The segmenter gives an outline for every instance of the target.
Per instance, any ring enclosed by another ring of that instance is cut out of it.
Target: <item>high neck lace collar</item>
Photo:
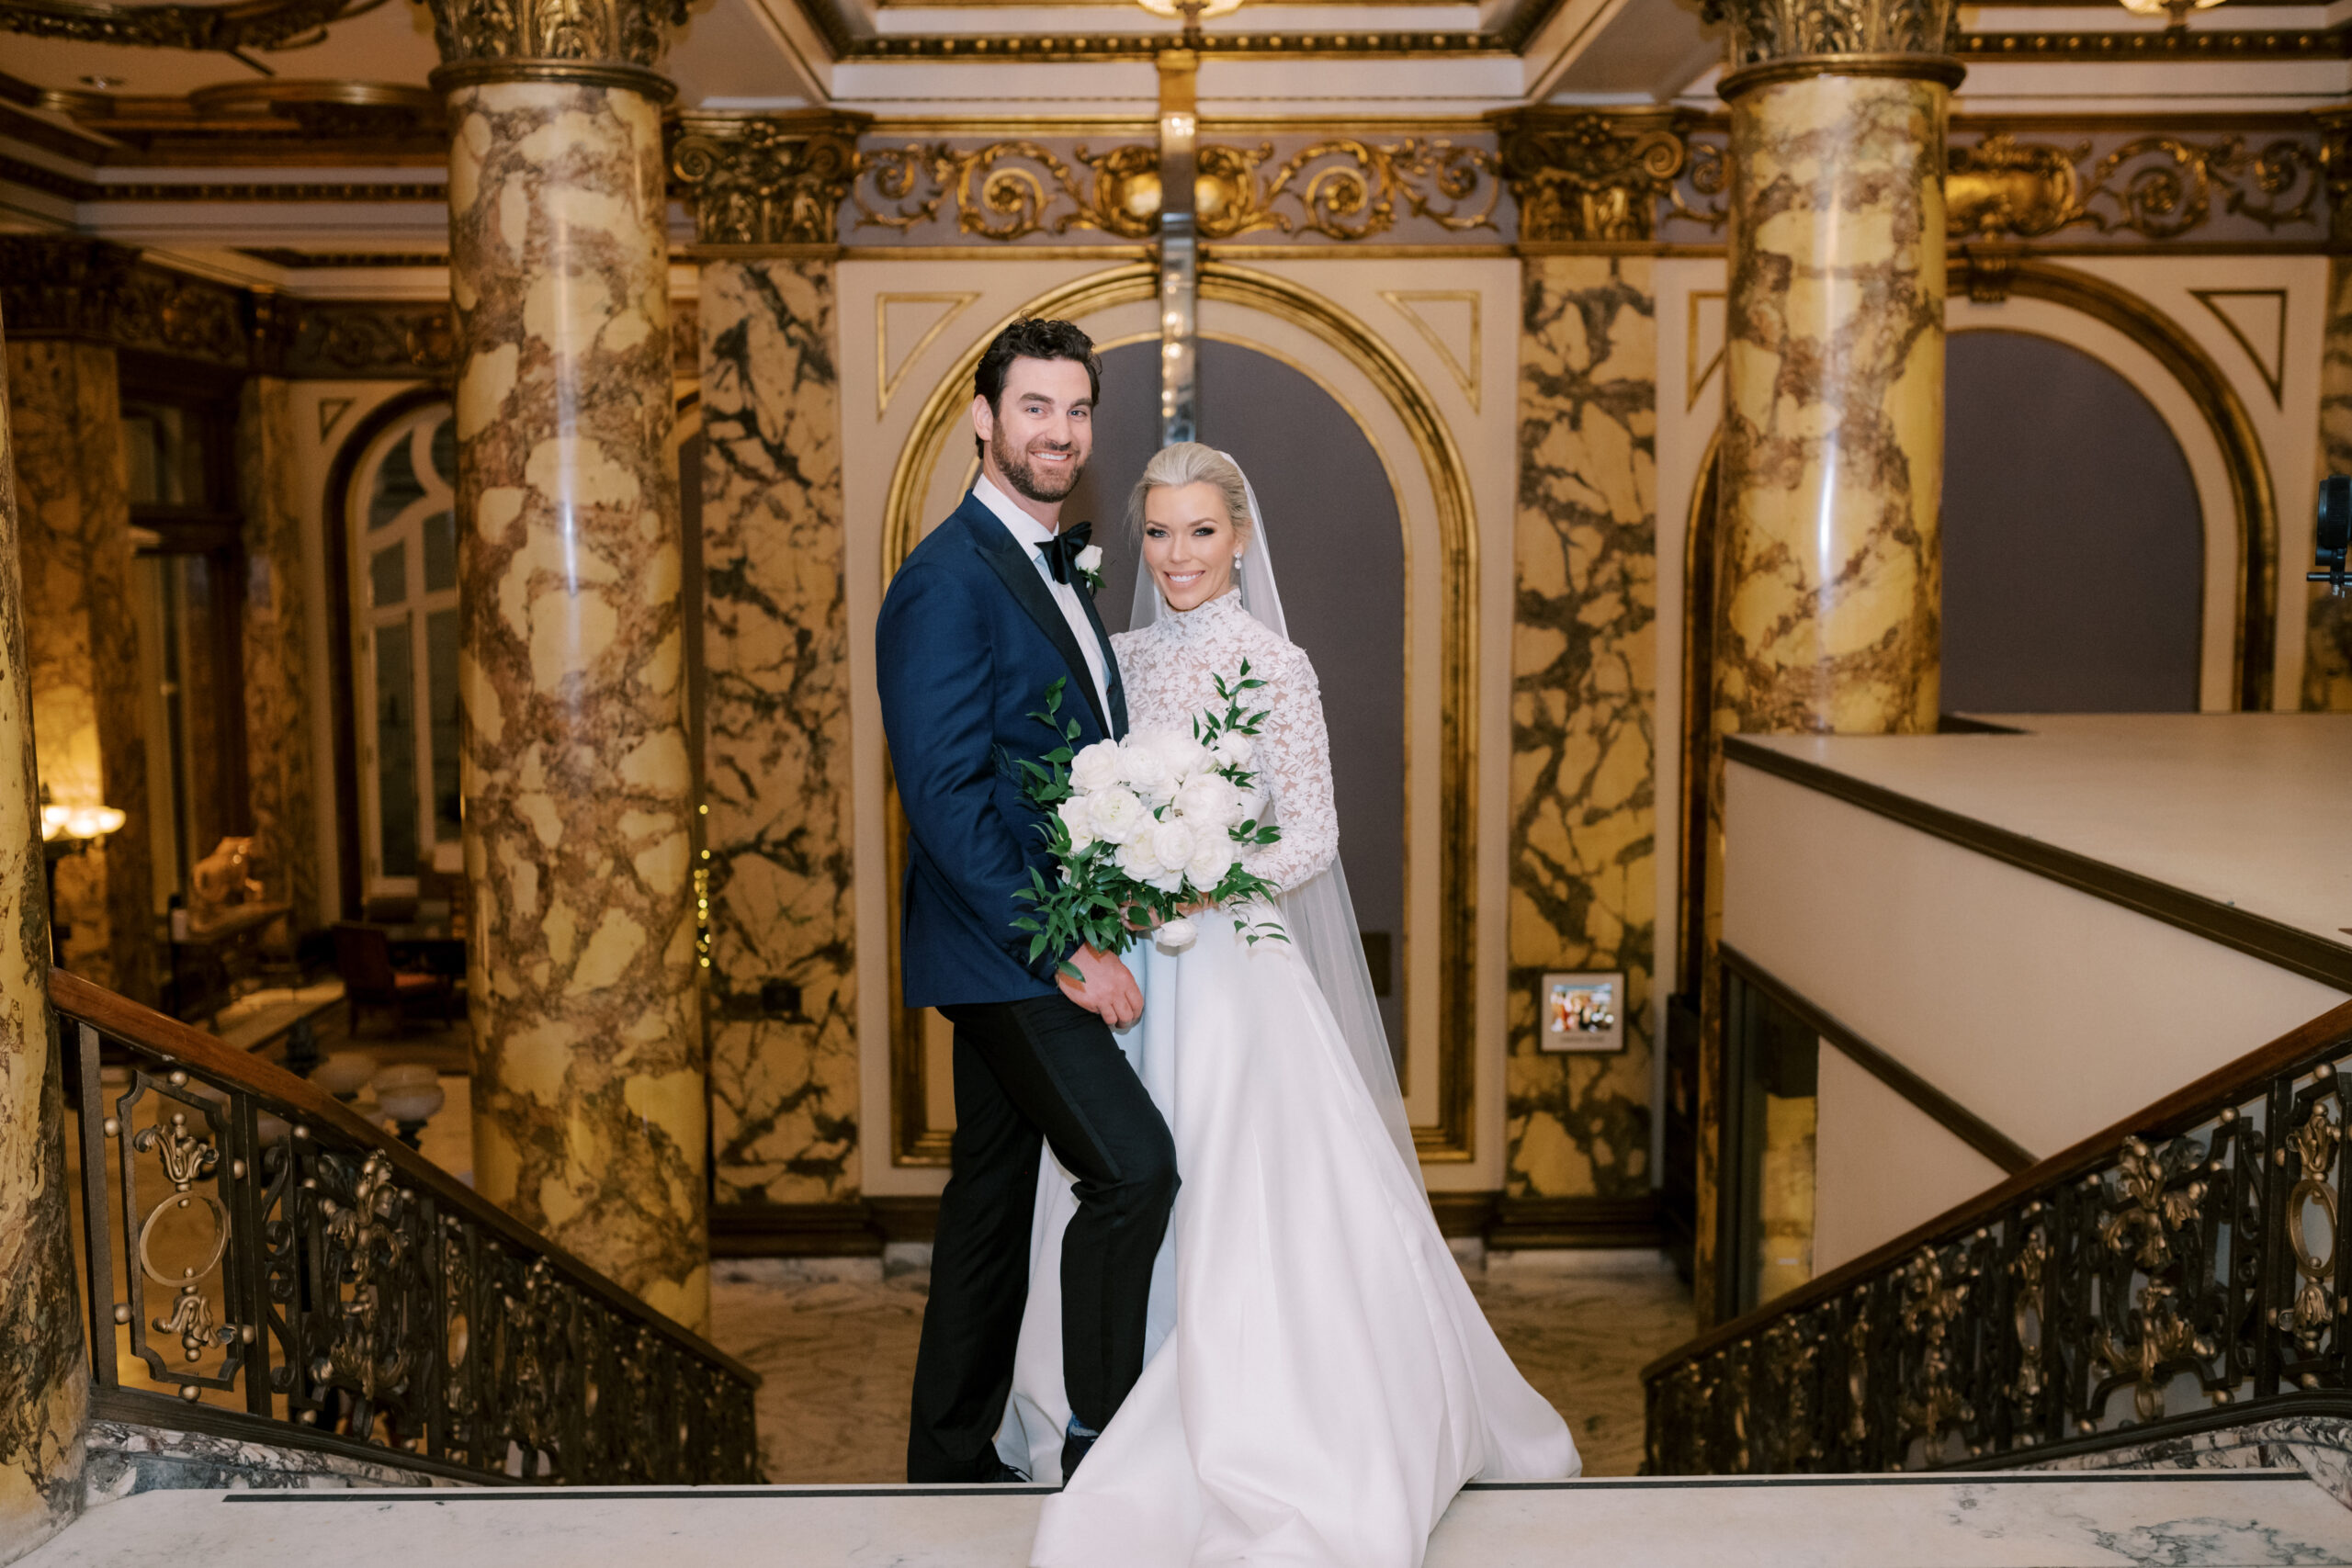
[[[1189,611],[1178,611],[1163,603],[1163,611],[1158,623],[1168,626],[1173,635],[1185,637],[1197,637],[1231,625],[1237,617],[1247,618],[1248,611],[1244,608],[1239,590],[1236,588]]]

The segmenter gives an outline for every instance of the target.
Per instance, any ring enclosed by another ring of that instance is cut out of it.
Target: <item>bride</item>
[[[1084,1455],[1064,1490],[1046,1502],[1032,1557],[1034,1568],[1190,1568],[1244,1562],[1310,1568],[1419,1568],[1434,1522],[1467,1480],[1553,1480],[1581,1468],[1565,1422],[1519,1375],[1471,1295],[1430,1213],[1340,869],[1326,727],[1314,671],[1285,628],[1253,494],[1232,459],[1201,444],[1164,447],[1148,464],[1128,506],[1143,547],[1134,629],[1113,639],[1137,728],[1186,728],[1244,663],[1266,682],[1254,768],[1270,789],[1281,841],[1249,852],[1248,866],[1279,886],[1283,940],[1245,941],[1228,910],[1198,914],[1194,946],[1172,955],[1146,941],[1131,954],[1147,1002],[1122,1043],[1174,1134],[1182,1188],[1154,1274],[1146,1370],[1091,1450],[1063,1395],[1057,1280],[1073,1179],[1046,1155],[1033,1227],[1030,1289],[999,1454],[1042,1483],[1062,1480],[1063,1451]]]

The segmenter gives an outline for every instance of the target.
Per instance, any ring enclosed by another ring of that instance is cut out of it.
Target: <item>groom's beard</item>
[[[993,434],[989,449],[998,466],[1014,490],[1029,500],[1046,503],[1062,502],[1075,486],[1086,465],[1083,457],[1076,457],[1063,472],[1039,475],[1025,451],[1016,453],[1006,441],[1001,426]],[[1045,450],[1075,450],[1071,447],[1056,447],[1048,445]]]

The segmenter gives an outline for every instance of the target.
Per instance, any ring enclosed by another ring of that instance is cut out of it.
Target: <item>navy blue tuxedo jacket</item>
[[[1008,1001],[1052,994],[1057,965],[1068,953],[1052,951],[1029,963],[1031,934],[1012,924],[1033,907],[1014,895],[1030,885],[1029,867],[1052,874],[1042,814],[1026,799],[1012,761],[1050,750],[1059,738],[1035,718],[1053,681],[1066,679],[1061,713],[1079,721],[1080,746],[1126,732],[1125,701],[1109,644],[1089,597],[1080,590],[1106,665],[1110,713],[1102,713],[1081,648],[1031,554],[974,494],[967,493],[959,509],[912,550],[888,589],[876,626],[876,665],[884,723],[898,790],[910,829],[902,896],[900,964],[905,1006],[928,1007]]]

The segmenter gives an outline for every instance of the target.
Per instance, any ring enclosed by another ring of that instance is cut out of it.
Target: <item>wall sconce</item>
[[[2191,11],[2205,9],[2222,4],[2224,0],[2120,0],[2125,9],[2136,15],[2150,16],[2168,16],[2167,32],[2186,31],[2188,16]]]
[[[128,817],[123,810],[103,805],[63,806],[53,803],[48,784],[42,784],[40,793],[46,892],[52,944],[52,963],[62,964],[70,929],[58,923],[55,887],[56,865],[63,857],[86,854],[89,845],[123,828]]]

